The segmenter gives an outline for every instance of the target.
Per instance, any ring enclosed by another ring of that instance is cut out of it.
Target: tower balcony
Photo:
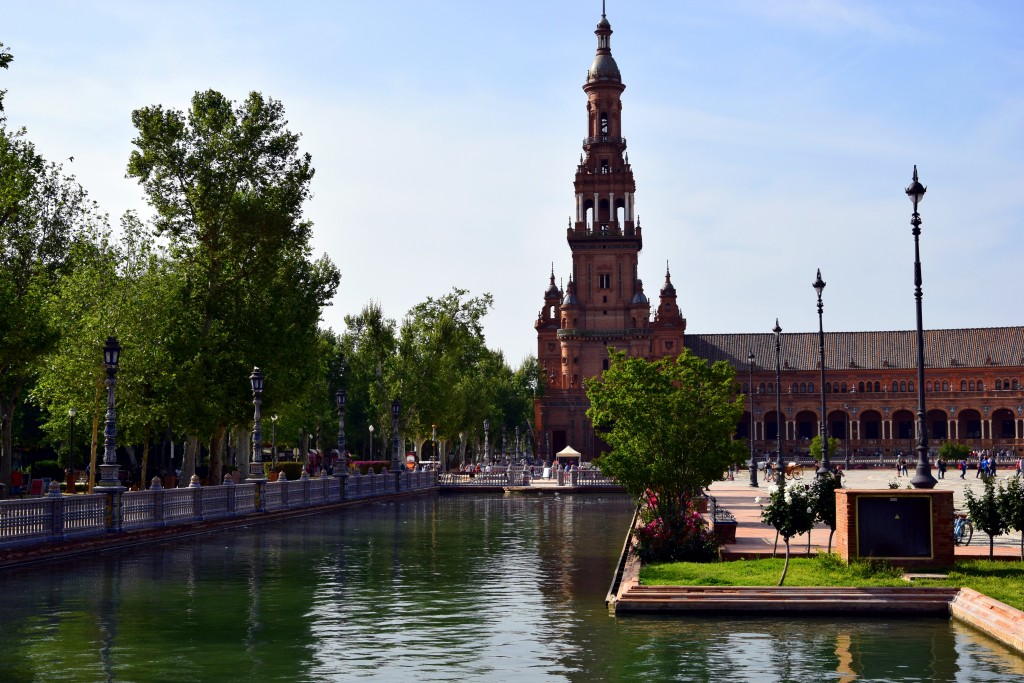
[[[588,148],[594,144],[611,144],[626,146],[626,139],[622,137],[605,135],[600,136],[589,136],[583,139],[583,144],[584,148]]]
[[[609,238],[616,238],[626,241],[639,240],[642,244],[642,229],[632,221],[626,221],[624,224],[616,221],[600,222],[596,224],[589,224],[582,222],[577,222],[575,226],[567,229],[567,238],[571,241],[576,239]]]
[[[614,330],[603,330],[571,328],[557,330],[557,339],[598,340],[640,338],[646,338],[651,336],[652,332],[651,328],[629,328]]]

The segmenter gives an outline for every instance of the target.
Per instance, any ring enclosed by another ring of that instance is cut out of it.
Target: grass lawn
[[[709,563],[670,563],[645,565],[640,573],[641,584],[648,585],[753,586],[776,586],[781,575],[784,559],[779,558]],[[837,555],[821,553],[816,558],[791,558],[785,586],[855,587],[912,585],[902,578],[903,569],[883,563],[854,562],[846,566]],[[969,587],[1015,608],[1024,610],[1024,562],[973,560],[957,562],[947,573],[949,578],[938,580],[914,580],[913,586]]]

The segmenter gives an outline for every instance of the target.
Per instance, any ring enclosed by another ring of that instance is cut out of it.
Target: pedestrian
[[[836,469],[834,474],[836,483],[836,488],[842,488],[842,481],[844,474],[843,470],[841,465],[837,465]]]
[[[979,457],[976,472],[976,479],[982,477],[984,473],[985,469],[985,457]]]
[[[1022,469],[1022,460],[1023,459],[1019,458],[1016,462],[1016,468],[1015,477],[1019,478],[1021,477]]]
[[[943,480],[946,470],[946,463],[940,456],[937,461],[937,467],[939,478]]]
[[[967,463],[965,459],[961,459],[959,465],[960,473],[961,471],[960,478],[964,480],[967,469]]]

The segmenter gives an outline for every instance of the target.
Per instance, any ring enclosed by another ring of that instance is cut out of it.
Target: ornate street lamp
[[[258,367],[254,367],[249,379],[250,379],[253,396],[254,410],[254,421],[252,455],[249,465],[248,478],[254,480],[263,480],[265,477],[262,459],[262,442],[260,406],[264,383],[264,376],[262,370]]]
[[[485,417],[484,423],[485,437],[485,441],[484,456],[485,462],[490,463],[489,452],[489,439],[490,419]]]
[[[752,378],[752,374],[755,356],[752,350],[748,353],[748,398],[750,409],[750,421],[749,444],[750,456],[749,467],[750,487],[758,487],[757,476],[757,468],[754,453],[754,417],[753,396],[754,390]]]
[[[106,372],[107,402],[106,421],[104,435],[104,450],[103,463],[99,466],[100,472],[100,479],[97,488],[108,489],[121,488],[119,477],[119,468],[116,457],[116,417],[114,407],[114,393],[121,349],[117,339],[111,336],[107,339],[103,350]]]
[[[393,431],[392,450],[392,471],[398,474],[401,472],[401,462],[399,456],[399,441],[398,426],[400,410],[400,403],[397,397],[392,402]]]
[[[936,486],[937,480],[932,476],[928,452],[928,443],[924,386],[924,348],[922,310],[922,278],[919,245],[921,219],[917,209],[927,189],[919,182],[917,168],[915,164],[911,184],[904,190],[914,205],[911,221],[915,252],[914,275],[916,308],[918,401],[917,422],[918,442],[917,446],[918,458],[914,476],[910,482],[916,488],[932,489]]]
[[[782,330],[777,319],[773,332],[775,336],[775,348],[776,382],[775,390],[776,396],[776,451],[777,455],[776,460],[777,467],[776,472],[776,481],[781,489],[785,487],[785,475],[782,456],[782,435],[781,398],[781,362],[780,358],[781,352],[781,334]]]
[[[373,452],[374,454],[373,447],[374,427],[371,423],[368,428],[370,437],[369,460],[373,461]]]
[[[520,458],[520,432],[519,427],[520,426],[516,425],[515,430],[515,459],[517,462]]]
[[[68,475],[66,483],[66,493],[71,494],[76,493],[76,481],[74,457],[74,432],[76,411],[74,407],[68,408],[68,415],[70,420],[69,429],[68,466]]]
[[[346,445],[344,423],[346,399],[346,390],[340,387],[336,393],[336,399],[339,417],[339,428],[337,444],[338,452],[338,461],[341,465],[341,470],[338,476],[347,477],[347,470]],[[334,468],[338,467],[337,461]]]
[[[817,306],[819,318],[819,339],[820,371],[821,417],[819,432],[821,440],[821,460],[817,474],[821,476],[830,473],[831,465],[828,454],[829,449],[825,384],[825,359],[823,325],[823,307],[822,294],[826,284],[821,277],[820,269],[818,269],[816,279],[812,286],[817,294]]]

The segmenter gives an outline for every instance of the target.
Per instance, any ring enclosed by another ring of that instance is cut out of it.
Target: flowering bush
[[[663,497],[659,500],[656,494],[648,491],[646,504],[640,514],[640,519],[634,531],[637,554],[642,562],[661,562],[680,561],[703,562],[715,560],[718,555],[718,546],[705,521],[696,510],[691,498],[683,496],[667,500]]]
[[[761,520],[775,528],[787,543],[791,537],[809,531],[814,525],[818,505],[814,489],[805,484],[796,483],[783,488],[779,485],[770,486],[767,503],[762,506]]]

